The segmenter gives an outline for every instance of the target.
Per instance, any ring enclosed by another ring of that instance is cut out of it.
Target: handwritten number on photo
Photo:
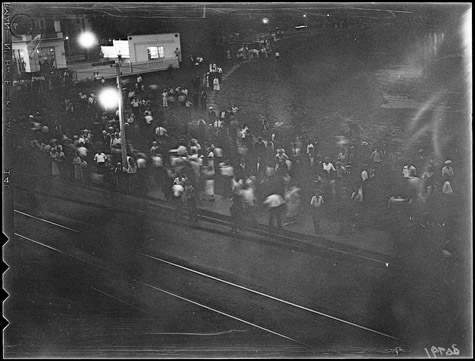
[[[453,349],[449,348],[446,349],[441,347],[432,346],[430,350],[432,354],[433,358],[434,358],[438,357],[435,355],[439,354],[439,356],[457,356],[460,354],[460,350],[456,347],[458,345],[454,344],[453,343],[452,348]],[[431,358],[431,356],[427,348],[424,348],[425,351],[428,357]]]

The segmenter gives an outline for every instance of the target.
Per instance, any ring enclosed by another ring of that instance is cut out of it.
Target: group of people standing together
[[[140,125],[151,125],[153,141],[149,150],[135,149],[128,135],[127,164],[121,164],[122,139],[119,132],[118,113],[98,121],[98,131],[81,130],[77,135],[69,136],[67,130],[55,132],[54,136],[40,127],[34,130],[30,147],[46,155],[51,162],[51,176],[66,174],[77,180],[87,180],[91,174],[98,174],[109,180],[112,189],[143,192],[157,188],[170,200],[177,204],[177,214],[181,214],[185,204],[194,223],[197,219],[197,204],[200,200],[212,201],[217,194],[232,202],[233,231],[256,219],[255,215],[263,205],[267,208],[270,230],[299,222],[307,210],[312,216],[315,233],[320,235],[322,216],[332,216],[341,221],[340,233],[353,232],[362,214],[375,207],[377,203],[389,205],[390,209],[403,205],[413,209],[416,205],[429,204],[440,194],[451,195],[454,191],[453,181],[454,172],[449,159],[441,170],[439,164],[419,152],[414,162],[386,151],[384,145],[369,145],[366,141],[346,140],[335,148],[333,160],[329,157],[323,157],[319,140],[305,135],[295,136],[291,141],[274,133],[263,125],[263,129],[254,129],[238,115],[238,106],[232,105],[218,112],[206,105],[206,91],[216,80],[219,88],[223,74],[222,69],[212,62],[204,78],[200,77],[190,92],[185,85],[162,92],[161,112],[175,107],[171,104],[182,104],[184,109],[196,104],[195,93],[200,94],[201,110],[209,115],[207,121],[201,118],[195,128],[191,119],[185,119],[186,131],[169,132],[167,123],[160,120],[147,97],[142,77],[138,76],[129,93],[126,117],[126,133]],[[78,114],[91,114],[91,120],[98,118],[95,110],[99,109],[94,94],[80,93],[79,99],[66,102],[66,114],[72,117]],[[397,191],[387,179],[398,179],[402,185]],[[408,218],[414,218],[415,212],[408,210]],[[383,202],[379,202],[378,195],[382,195]]]

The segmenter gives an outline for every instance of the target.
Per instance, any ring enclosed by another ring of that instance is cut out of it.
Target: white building
[[[146,73],[180,67],[181,57],[181,50],[180,35],[177,33],[169,33],[167,34],[135,35],[128,36],[128,40],[113,40],[113,46],[101,46],[101,50],[103,57],[109,60],[117,60],[120,55],[122,61],[121,72],[123,76],[134,74]],[[77,80],[82,80],[91,77],[92,72],[98,72],[106,78],[115,77],[115,69],[109,65],[102,65],[83,69],[75,69]]]
[[[12,36],[12,45],[13,57],[18,73],[35,73],[40,71],[42,67],[49,68],[63,69],[67,67],[66,60],[63,34],[61,28],[59,21],[54,21],[54,33],[39,34],[34,37],[31,35],[24,35],[21,37]]]

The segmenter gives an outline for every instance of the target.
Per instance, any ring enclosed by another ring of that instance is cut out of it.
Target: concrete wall
[[[121,68],[121,75],[124,76],[148,73],[158,71],[166,70],[170,67],[175,68],[179,68],[178,58],[175,59],[140,62],[136,63],[124,62]],[[98,72],[106,79],[116,77],[116,71],[115,66],[106,65],[104,66],[92,66],[90,62],[86,64],[82,63],[83,64],[76,64],[69,67],[73,72],[73,79],[76,81],[82,81],[87,79],[91,79],[94,72]]]

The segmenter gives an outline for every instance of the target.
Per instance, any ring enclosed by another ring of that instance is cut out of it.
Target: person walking
[[[323,198],[320,193],[320,189],[316,189],[312,198],[310,204],[312,208],[312,216],[314,227],[315,232],[318,236],[320,233],[321,209],[324,202]]]
[[[49,154],[52,164],[51,172],[52,176],[59,176],[60,174],[59,165],[58,165],[60,161],[59,152],[58,152],[56,147],[52,147],[49,153]]]
[[[269,216],[269,220],[268,231],[271,232],[274,226],[274,220],[277,224],[277,228],[282,230],[282,217],[284,210],[285,205],[285,201],[281,195],[277,193],[275,193],[268,196],[264,202],[264,205],[268,208]]]
[[[213,81],[213,90],[218,91],[220,91],[220,83],[218,77],[215,77]]]
[[[231,228],[230,232],[235,234],[238,233],[238,228],[239,230],[242,226],[244,219],[244,212],[243,201],[242,197],[237,190],[233,194],[232,200],[232,204],[230,208],[231,220]]]
[[[301,201],[299,191],[300,193],[300,189],[296,185],[292,185],[285,193],[286,211],[286,220],[283,226],[286,226],[297,222],[297,218],[300,210]]]
[[[184,188],[185,190],[185,195],[189,218],[191,223],[196,224],[198,221],[198,209],[196,205],[196,191],[192,184],[188,179],[187,181],[186,179]]]
[[[204,199],[211,202],[214,202],[215,200],[214,196],[215,192],[215,180],[214,182],[215,172],[213,165],[209,165],[204,167],[202,173],[203,173],[204,181]]]
[[[172,187],[172,198],[173,202],[175,205],[175,217],[178,219],[181,215],[183,211],[184,203],[185,200],[184,197],[185,190],[183,185],[179,183],[174,183]]]
[[[207,94],[205,90],[203,90],[200,97],[201,107],[203,111],[206,111],[207,107]]]
[[[448,181],[452,181],[452,180],[454,176],[454,171],[452,165],[452,161],[448,159],[445,162],[441,172],[442,176],[442,180],[443,182]]]
[[[125,184],[125,190],[127,194],[131,194],[133,192],[135,180],[137,172],[137,164],[135,160],[135,159],[130,156],[127,156],[127,167],[123,167],[124,178]]]
[[[74,158],[73,157],[74,173],[74,179],[77,181],[83,181],[84,179],[83,169],[87,167],[87,162],[83,160],[80,156],[78,152],[76,152]]]
[[[105,166],[107,158],[106,154],[101,151],[103,150],[98,149],[94,157],[94,160],[96,164],[97,168],[97,173],[102,175],[105,174]]]

